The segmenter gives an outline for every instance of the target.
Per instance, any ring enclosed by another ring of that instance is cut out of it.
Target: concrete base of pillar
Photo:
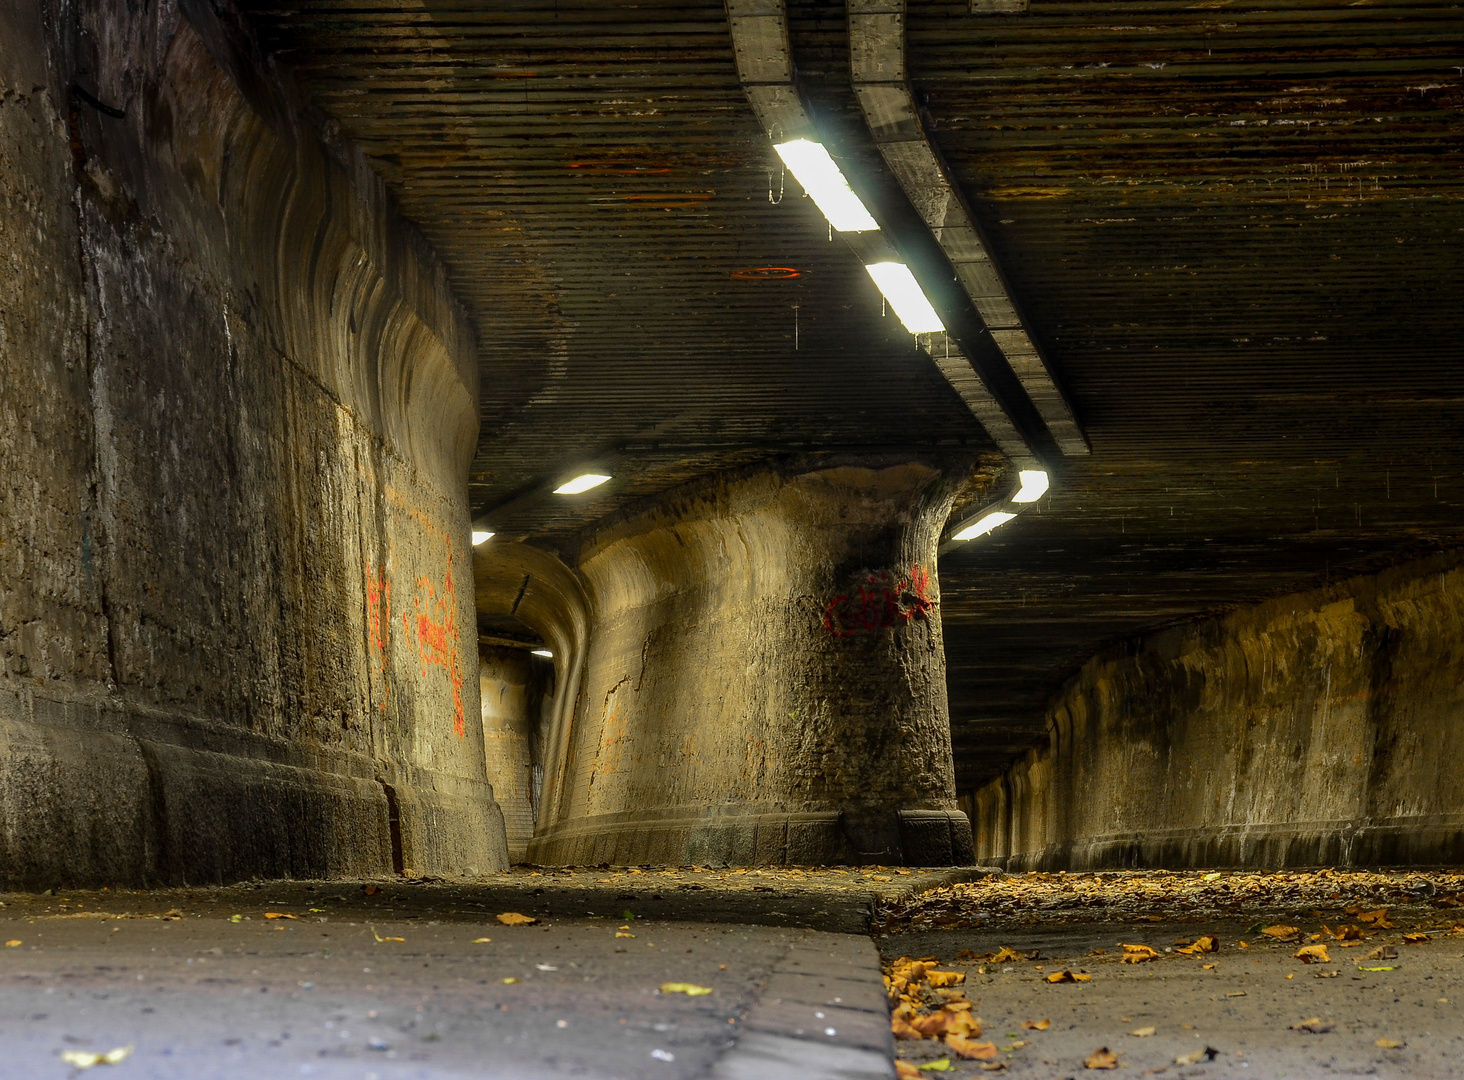
[[[576,821],[529,842],[528,862],[543,865],[853,865],[878,863],[929,866],[970,864],[974,859],[971,825],[963,812],[946,810],[907,810],[889,813],[886,833],[897,841],[878,850],[864,850],[858,841],[871,833],[866,824],[855,830],[838,811],[770,813],[747,808],[686,808],[599,815]]]
[[[424,875],[453,876],[498,870],[507,865],[501,814],[486,783],[422,770],[387,775],[365,754],[294,747],[286,742],[181,717],[119,709],[106,703],[63,702],[4,693],[0,695],[0,888],[15,890],[73,887],[215,884],[254,878],[318,879],[389,874],[397,865]],[[385,785],[391,784],[397,812],[392,815]]]

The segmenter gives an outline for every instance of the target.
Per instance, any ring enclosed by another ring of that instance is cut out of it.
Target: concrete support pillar
[[[936,563],[937,540],[955,492],[939,465],[906,458],[759,472],[660,503],[654,510],[605,528],[586,545],[577,566],[592,616],[583,656],[559,654],[562,700],[573,720],[547,771],[551,787],[528,858],[539,863],[869,863],[948,864],[972,859],[971,827],[955,803]]]

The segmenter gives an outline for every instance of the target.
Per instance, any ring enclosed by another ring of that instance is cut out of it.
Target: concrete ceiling
[[[958,777],[964,787],[988,775],[1042,728],[1045,702],[1085,659],[1137,632],[1459,541],[1464,518],[1464,256],[1464,13],[1455,5],[1334,0],[1033,2],[1029,15],[973,14],[965,4],[910,3],[909,72],[933,142],[949,163],[1093,448],[1090,457],[1064,459],[1048,446],[1055,487],[1032,514],[942,558],[941,575]],[[483,428],[470,496],[502,532],[564,545],[588,522],[691,478],[789,453],[945,447],[994,451],[988,436],[882,305],[863,270],[789,178],[780,203],[777,161],[740,88],[721,2],[485,4],[475,0],[303,0],[285,6],[246,0],[265,47],[293,68],[313,99],[369,156],[448,264],[481,336]],[[788,13],[800,84],[829,143],[876,209],[917,250],[931,241],[879,158],[850,89],[844,4],[793,2]],[[542,496],[544,485],[595,461],[612,461],[616,483],[576,503]],[[737,271],[792,266],[798,278],[744,281]]]

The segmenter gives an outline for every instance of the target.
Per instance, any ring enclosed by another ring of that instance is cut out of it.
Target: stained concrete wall
[[[501,820],[484,773],[467,535],[465,477],[476,434],[474,344],[431,251],[399,220],[379,183],[349,147],[327,145],[306,121],[287,81],[251,58],[249,40],[210,3],[154,4],[20,0],[0,6],[0,607],[0,887],[214,881],[253,876],[330,876],[406,869],[440,874],[499,867],[506,859]],[[73,83],[126,116],[110,117],[72,92]]]
[[[1051,713],[1048,743],[976,794],[978,858],[1013,867],[1054,869],[1117,866],[1281,866],[1455,864],[1464,855],[1464,625],[1464,556],[1455,552],[1154,635],[1114,654],[1093,659],[1065,689]]]
[[[550,743],[545,804],[528,858],[541,863],[726,863],[965,862],[971,857],[969,823],[955,808],[934,549],[954,492],[938,466],[906,459],[760,471],[659,501],[655,509],[605,528],[582,550],[573,574],[586,598],[590,633],[555,656],[568,723]]]

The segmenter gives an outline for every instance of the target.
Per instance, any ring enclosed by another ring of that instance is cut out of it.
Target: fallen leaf
[[[1340,925],[1336,930],[1324,925],[1323,931],[1337,941],[1360,941],[1365,937],[1360,927],[1353,925]]]
[[[500,980],[504,984],[519,984],[521,980],[515,977],[507,977]]]
[[[985,1071],[1004,1071],[1007,1067],[1007,1063],[1003,1061],[995,1061],[980,1065],[979,1068]]]
[[[1240,939],[1237,943],[1240,948],[1246,949],[1251,948],[1246,941]]]
[[[62,1060],[78,1069],[87,1069],[101,1064],[112,1065],[119,1064],[132,1054],[134,1047],[130,1045],[105,1052],[81,1051],[65,1051],[60,1054]]]
[[[375,885],[363,885],[363,893],[368,896],[374,896],[381,892],[380,887]]]
[[[956,986],[964,983],[967,975],[963,972],[928,970],[924,979],[933,988]]]
[[[492,939],[488,937],[481,937],[473,940],[472,944],[473,943],[491,943]]]
[[[896,1058],[895,1065],[897,1080],[919,1080],[921,1074],[919,1068],[911,1062],[906,1061]]]
[[[920,1071],[945,1072],[954,1071],[955,1067],[951,1063],[949,1058],[944,1058],[919,1066]]]
[[[295,920],[299,917],[293,914],[276,912],[265,912],[264,916],[267,920],[282,919],[288,919]]]
[[[1045,978],[1046,982],[1054,984],[1063,983],[1084,982],[1091,981],[1091,975],[1083,973],[1076,974],[1069,970],[1063,970],[1065,971],[1048,974]]]
[[[1205,935],[1186,947],[1176,949],[1177,952],[1191,955],[1217,951],[1219,947],[1218,938],[1212,935]]]
[[[499,913],[496,917],[501,924],[509,926],[531,925],[535,924],[539,921],[536,917],[528,916],[515,912]]]
[[[1403,938],[1404,942],[1414,944],[1426,942],[1430,940],[1430,935],[1422,932],[1414,932],[1412,933],[1404,933]]]
[[[1288,941],[1299,935],[1300,931],[1298,927],[1276,925],[1262,928],[1260,932],[1265,935],[1281,941]]]
[[[894,1038],[906,1040],[919,1040],[925,1037],[922,1033],[914,1028],[906,1019],[896,1015],[891,1018],[891,1028]]]
[[[1326,944],[1321,944],[1304,946],[1296,952],[1295,957],[1304,963],[1309,964],[1314,962],[1331,963]]]
[[[1134,1030],[1128,1033],[1136,1037],[1146,1037],[1153,1036],[1156,1031],[1156,1027],[1152,1026],[1146,1026]]]
[[[1159,955],[1155,949],[1146,945],[1120,943],[1120,947],[1124,950],[1121,962],[1135,964],[1157,959]]]
[[[1242,990],[1238,991],[1227,992],[1224,996],[1228,998],[1247,996],[1247,992]]]
[[[1376,1046],[1383,1049],[1395,1049],[1404,1047],[1405,1043],[1385,1037],[1380,1037],[1374,1041]]]
[[[1331,1032],[1334,1028],[1334,1024],[1322,1020],[1318,1017],[1314,1017],[1291,1026],[1289,1029],[1304,1032],[1318,1034]]]
[[[1385,945],[1377,948],[1368,954],[1367,958],[1374,960],[1390,960],[1397,959],[1399,955],[1398,951],[1395,946]]]
[[[1398,966],[1359,966],[1357,970],[1365,972],[1381,972],[1398,970]]]
[[[537,970],[550,972],[558,970],[557,966],[553,965],[540,963],[536,965]]]
[[[404,942],[404,937],[383,937],[378,934],[375,927],[371,926],[371,930],[376,941],[379,942]]]
[[[1088,1069],[1115,1069],[1119,1067],[1118,1057],[1106,1047],[1102,1047],[1094,1052],[1084,1059],[1084,1067]]]
[[[659,989],[662,994],[684,994],[688,996],[701,996],[713,993],[713,989],[690,983],[677,982],[662,983]]]
[[[1388,918],[1388,909],[1379,909],[1371,912],[1358,912],[1357,917],[1359,922],[1370,924],[1380,929],[1389,929],[1394,927]]]
[[[961,1058],[975,1060],[992,1060],[999,1056],[998,1048],[994,1042],[979,1042],[965,1036],[957,1034],[948,1034],[945,1038],[945,1044]]]
[[[997,963],[1001,963],[1013,961],[1020,961],[1024,959],[1024,955],[1019,951],[1003,946],[999,951],[990,957],[990,962]]]
[[[6,942],[6,947],[18,947],[22,945],[22,939],[11,939]]]
[[[1336,969],[1330,969],[1332,970],[1321,971],[1314,973],[1314,978],[1325,979],[1340,977],[1340,971]]]
[[[1204,970],[1212,970],[1216,967],[1215,963],[1201,965]]]
[[[1050,1019],[1045,1018],[1039,1021],[1028,1020],[1022,1021],[1022,1028],[1026,1030],[1048,1030],[1051,1024]]]
[[[1175,1064],[1182,1065],[1191,1065],[1216,1058],[1220,1052],[1214,1048],[1208,1046],[1175,1058]]]
[[[635,934],[623,931],[617,931],[614,936],[619,939],[632,939],[636,937]]]

